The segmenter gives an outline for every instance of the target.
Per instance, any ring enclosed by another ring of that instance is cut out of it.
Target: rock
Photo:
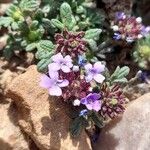
[[[4,4],[0,4],[0,16],[4,15],[6,11],[10,6],[10,3],[6,3]]]
[[[1,37],[0,40],[0,51],[3,50],[4,47],[6,46],[8,37],[9,36],[5,35]],[[0,32],[0,34],[1,34],[1,33]]]
[[[132,100],[134,100],[147,93],[149,93],[150,89],[150,84],[144,83],[139,83],[135,85],[133,85],[133,84],[125,89],[124,88],[124,93],[127,98],[131,101]]]
[[[15,78],[9,87],[8,92],[8,96],[12,98],[14,100],[18,107],[20,116],[19,122],[21,127],[34,141],[38,147],[42,150],[90,150],[90,148],[91,150],[90,141],[85,132],[83,132],[81,136],[75,139],[72,139],[68,131],[69,125],[70,120],[68,116],[66,115],[67,111],[65,104],[60,100],[55,99],[51,97],[49,97],[48,91],[40,87],[39,84],[41,74],[37,72],[36,66],[31,66],[27,71],[27,72]]]
[[[150,93],[149,93],[142,96],[136,100],[131,102],[127,108],[122,118],[121,117],[111,122],[102,131],[100,137],[98,141],[95,145],[95,150],[149,150],[150,148],[150,100]]]
[[[8,69],[4,71],[0,76],[0,89],[1,87],[0,93],[5,94],[5,92],[7,89],[7,87],[14,78],[15,77],[17,76],[17,73],[12,72]]]
[[[29,150],[28,142],[26,140],[19,127],[18,125],[17,127],[17,113],[16,109],[14,105],[8,101],[6,102],[8,103],[2,104],[1,102],[0,107],[0,149],[3,150]],[[1,98],[0,97],[0,102],[4,101]]]

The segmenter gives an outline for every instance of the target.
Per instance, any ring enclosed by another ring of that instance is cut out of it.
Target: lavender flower
[[[84,55],[79,55],[78,58],[78,62],[79,66],[84,66],[85,62],[86,64],[86,59]]]
[[[72,66],[73,66],[71,57],[68,55],[64,57],[63,57],[61,53],[59,53],[57,54],[53,56],[52,56],[51,60],[52,58],[53,63],[49,64],[49,70],[57,71],[61,69],[62,71],[66,73],[70,72],[70,68],[72,68]]]
[[[85,66],[86,76],[86,81],[88,82],[92,81],[93,78],[96,82],[101,83],[104,81],[105,77],[103,75],[99,74],[104,71],[105,66],[102,64],[100,63],[102,62],[96,62],[92,67],[92,63],[91,65],[90,63],[85,65],[84,68]]]
[[[90,94],[86,96],[86,97],[81,99],[81,104],[85,105],[86,106],[88,110],[92,110],[99,111],[101,108],[101,101],[99,100],[101,96],[99,95],[101,94],[94,93],[90,93]]]
[[[85,117],[87,115],[88,111],[87,109],[83,109],[82,112],[81,110],[79,116],[81,116]]]
[[[117,12],[116,15],[116,19],[125,19],[126,17],[125,13],[123,12]]]
[[[42,75],[40,85],[41,87],[46,88],[49,90],[49,94],[53,96],[61,96],[62,94],[62,89],[60,88],[65,87],[69,85],[69,81],[65,79],[63,80],[59,80],[58,77],[58,73],[56,72],[52,72],[54,73],[49,73],[49,75],[50,77],[46,76],[48,75]]]
[[[114,36],[113,38],[117,40],[122,39],[122,40],[126,40],[128,42],[132,42],[138,39],[140,39],[146,36],[150,33],[150,27],[145,27],[142,23],[142,18],[140,17],[137,18],[133,16],[126,15],[122,12],[118,12],[117,14],[116,12],[116,18],[115,22],[112,22],[112,29],[113,29],[115,33],[114,32]]]

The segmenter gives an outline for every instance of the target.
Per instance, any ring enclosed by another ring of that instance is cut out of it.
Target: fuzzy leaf
[[[54,52],[52,51],[53,52],[45,51],[38,50],[36,53],[36,58],[41,60],[42,59],[48,59],[52,57],[53,54],[54,56]]]
[[[11,25],[13,30],[17,30],[19,27],[17,23],[18,22],[13,22],[12,25]]]
[[[73,15],[72,16],[72,11],[70,5],[68,3],[65,2],[61,5],[60,9],[60,13],[61,19],[64,25],[68,30],[72,30],[76,24],[76,21]]]
[[[29,12],[34,11],[39,7],[39,2],[36,0],[23,0],[19,3],[21,4],[19,5],[22,11],[31,11]]]
[[[43,59],[39,61],[37,65],[37,67],[38,71],[43,72],[47,70],[47,67],[51,61],[50,59]]]
[[[64,28],[64,26],[59,20],[55,19],[52,19],[51,22],[52,26],[57,28],[61,30],[65,29]]]
[[[84,117],[80,116],[82,117],[78,117],[74,119],[70,126],[70,132],[73,137],[79,136],[82,130],[88,126],[88,122],[86,121]]]
[[[38,47],[37,45],[38,50],[49,51],[53,51],[55,48],[55,46],[51,41],[47,40],[41,40],[38,45]]]
[[[37,43],[33,43],[29,44],[26,48],[26,51],[31,51],[35,49],[36,49],[36,47]]]
[[[7,15],[12,17],[14,13],[20,11],[18,7],[17,6],[12,4],[13,5],[9,5],[11,6],[6,10],[6,13]]]
[[[92,39],[84,39],[89,45],[90,49],[94,52],[95,51],[97,51],[98,47],[97,48],[97,43]]]
[[[14,20],[10,17],[0,17],[0,29],[2,25],[3,26],[6,27],[10,26],[13,21]]]
[[[118,82],[127,82],[127,79],[125,78],[129,73],[130,70],[129,67],[125,66],[121,68],[118,66],[115,71],[111,76],[110,79],[111,83]]]
[[[96,125],[100,128],[104,127],[104,122],[103,118],[99,116],[97,112],[92,112],[91,118],[95,124]]]
[[[90,29],[86,31],[85,34],[84,38],[88,39],[92,39],[96,41],[99,40],[99,36],[102,31],[101,29]]]

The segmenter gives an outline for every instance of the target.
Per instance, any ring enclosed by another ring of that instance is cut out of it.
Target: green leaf
[[[38,71],[43,72],[47,70],[47,68],[51,61],[51,59],[43,59],[39,61],[37,65],[37,67]]]
[[[17,7],[17,6],[13,4],[11,5],[10,6],[6,11],[6,14],[9,16],[13,16],[14,13],[20,11],[19,7]]]
[[[121,68],[118,66],[115,71],[111,76],[110,79],[111,83],[120,82],[120,83],[123,82],[127,82],[127,79],[125,78],[129,73],[130,70],[129,67],[125,66]]]
[[[95,40],[95,41],[99,40],[99,36],[102,31],[101,29],[90,29],[86,31],[85,34],[84,38],[89,39]]]
[[[0,29],[1,27],[1,26],[8,27],[10,26],[13,21],[14,20],[10,17],[0,17]]]
[[[33,43],[29,44],[26,48],[26,51],[31,51],[35,49],[36,49],[37,43]]]
[[[82,130],[88,126],[88,124],[87,120],[83,117],[81,116],[82,117],[78,117],[73,120],[70,126],[70,132],[73,137],[79,136]]]
[[[103,128],[104,126],[104,121],[102,117],[101,118],[97,112],[92,112],[91,117],[91,118],[95,124],[96,125],[100,128]]]
[[[98,47],[97,48],[97,43],[92,39],[84,39],[89,45],[90,49],[94,52],[95,51],[97,51]]]
[[[72,11],[70,5],[68,3],[65,2],[61,5],[60,9],[60,13],[61,19],[64,25],[68,30],[72,30],[76,24],[76,21],[73,15],[72,16]]]
[[[39,3],[38,0],[23,0],[19,3],[21,4],[19,5],[22,11],[31,11],[29,12],[34,11],[39,7]]]
[[[64,29],[64,25],[58,20],[56,19],[52,19],[51,21],[51,25],[54,27],[59,28],[57,29],[63,30]]]
[[[13,22],[12,25],[11,25],[13,30],[17,30],[19,27],[17,23],[18,22]]]
[[[122,79],[116,79],[112,82],[117,83],[125,83],[129,81],[125,78],[120,78]]]
[[[3,54],[6,59],[10,59],[14,54],[14,52],[12,48],[12,45],[8,46],[7,45],[3,51]]]
[[[38,45],[38,47],[37,45],[38,50],[49,51],[53,51],[55,48],[55,46],[51,41],[47,40],[41,40]]]
[[[50,51],[44,51],[38,50],[35,55],[36,55],[36,58],[41,60],[42,59],[49,59],[53,56],[51,55],[54,55],[54,52],[53,51],[49,52]]]

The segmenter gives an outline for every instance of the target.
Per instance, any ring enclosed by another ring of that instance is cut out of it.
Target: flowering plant
[[[127,15],[126,14],[122,12],[118,12],[117,14],[116,12],[116,19],[113,23],[112,21],[112,28],[115,32],[114,34],[114,38],[118,40],[120,39],[125,40],[128,42],[132,42],[146,36],[150,33],[150,28],[149,26],[147,27],[142,24],[142,18],[140,17],[137,18],[133,16]]]
[[[106,122],[120,114],[122,114],[128,101],[126,97],[124,96],[122,88],[120,87],[120,83],[128,82],[126,78],[129,72],[129,67],[117,67],[114,73],[110,75],[107,68],[106,69],[105,63],[97,60],[93,62],[91,57],[89,57],[90,50],[88,46],[89,44],[86,39],[87,37],[92,39],[94,33],[91,31],[87,33],[81,32],[72,32],[65,30],[61,32],[63,33],[56,34],[55,38],[57,45],[56,43],[55,49],[51,58],[51,61],[48,65],[48,69],[47,73],[42,75],[41,78],[40,86],[47,89],[51,96],[56,96],[62,98],[64,102],[68,103],[72,106],[69,107],[75,107],[71,110],[76,112],[72,119],[74,119],[70,127],[71,134],[74,136],[79,135],[82,129],[87,128],[95,129],[97,127],[102,128]]]

